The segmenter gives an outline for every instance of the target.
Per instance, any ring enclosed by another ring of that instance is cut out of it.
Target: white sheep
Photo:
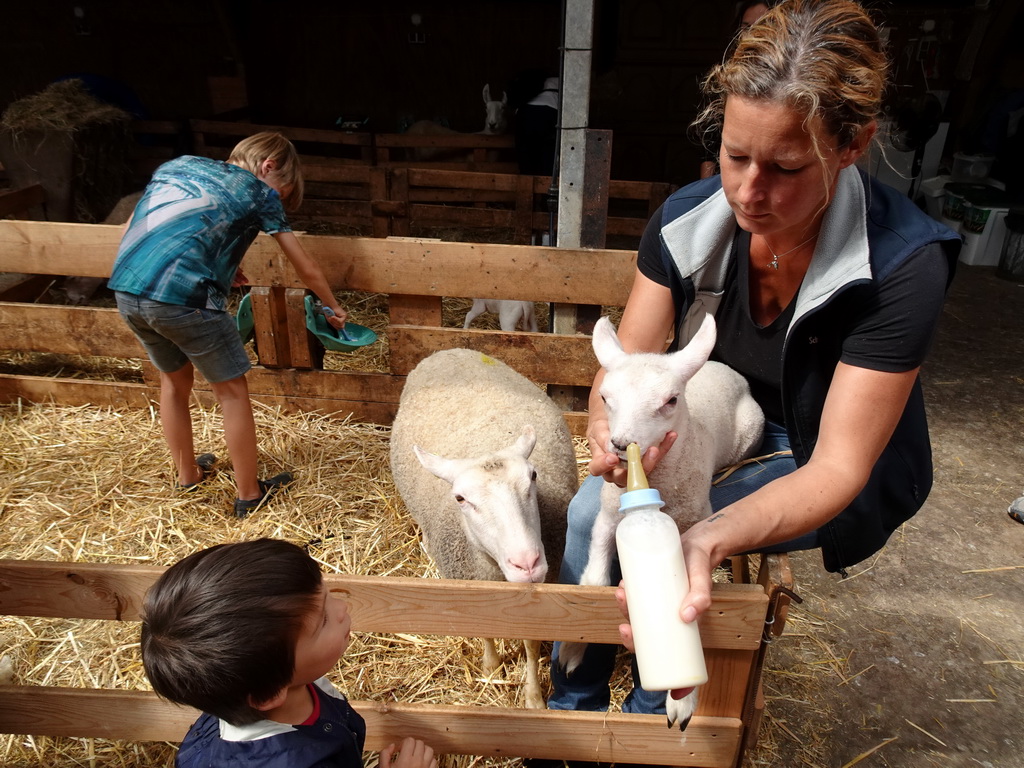
[[[521,326],[524,331],[538,332],[534,303],[529,301],[493,299],[479,299],[474,299],[472,307],[467,313],[463,328],[468,329],[472,321],[485,312],[498,315],[501,331],[515,331]]]
[[[726,365],[708,360],[717,336],[713,318],[707,314],[696,334],[682,350],[669,354],[629,354],[624,351],[608,318],[600,318],[593,331],[593,350],[606,373],[599,389],[605,405],[610,432],[607,449],[625,458],[627,445],[636,442],[642,451],[659,444],[670,430],[678,434],[676,441],[649,476],[650,487],[658,489],[666,505],[664,509],[683,531],[712,512],[709,497],[713,472],[749,457],[762,441],[765,416],[751,395],[746,379]],[[618,508],[622,489],[608,482],[601,491],[601,508],[593,528],[587,565],[580,579],[583,585],[610,585],[611,564],[615,549],[615,529],[621,517]],[[684,730],[696,706],[697,690],[680,701],[667,697],[669,725],[676,723]],[[570,674],[582,659],[585,643],[562,643],[559,660]]]
[[[567,505],[579,485],[573,443],[560,409],[537,386],[501,362],[479,352],[463,349],[438,351],[421,361],[407,377],[391,430],[391,467],[397,490],[422,532],[424,546],[443,578],[533,583],[556,579],[564,547]],[[545,706],[538,679],[539,641],[527,641],[526,705],[534,709]],[[492,640],[485,640],[484,667],[490,672],[501,666]]]

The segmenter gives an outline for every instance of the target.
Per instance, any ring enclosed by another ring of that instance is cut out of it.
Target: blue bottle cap
[[[644,488],[625,492],[621,495],[619,511],[622,514],[642,506],[652,506],[663,507],[664,503],[657,489]]]

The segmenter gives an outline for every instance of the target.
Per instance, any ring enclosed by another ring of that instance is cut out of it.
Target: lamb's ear
[[[460,461],[453,459],[447,459],[423,450],[414,444],[413,450],[417,458],[421,464],[427,471],[450,484],[454,483],[455,478],[458,474],[460,466]]]
[[[525,459],[528,459],[535,447],[536,443],[536,432],[532,425],[525,425],[522,434],[517,440],[510,450],[521,456]]]
[[[609,318],[605,316],[599,319],[595,325],[592,338],[592,343],[595,354],[603,368],[608,369],[613,366],[626,355]]]
[[[491,101],[490,94],[489,83],[483,86],[482,97],[483,95],[483,100],[485,104],[489,103]]]
[[[683,380],[689,380],[707,361],[714,347],[717,336],[716,324],[712,315],[706,314],[699,329],[682,350],[672,354],[671,365],[676,372]]]

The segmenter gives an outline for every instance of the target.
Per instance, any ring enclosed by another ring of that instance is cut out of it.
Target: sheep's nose
[[[529,553],[510,557],[508,562],[513,569],[523,573],[531,583],[543,582],[547,571],[546,559],[542,553]]]

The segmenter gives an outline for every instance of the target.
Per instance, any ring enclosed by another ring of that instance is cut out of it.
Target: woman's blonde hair
[[[299,156],[294,146],[288,139],[278,132],[260,132],[240,141],[233,149],[227,161],[259,176],[259,169],[266,160],[273,160],[276,166],[274,174],[281,187],[290,189],[287,198],[283,202],[287,210],[295,210],[301,205],[304,194],[304,185]]]
[[[703,144],[717,143],[721,134],[726,98],[733,96],[788,105],[803,115],[806,130],[817,120],[827,133],[836,138],[839,148],[848,145],[864,127],[880,116],[889,66],[876,27],[862,6],[848,0],[786,0],[770,10],[740,36],[724,62],[714,67],[703,81],[702,89],[708,102],[691,126]],[[816,131],[808,130],[816,143]]]

